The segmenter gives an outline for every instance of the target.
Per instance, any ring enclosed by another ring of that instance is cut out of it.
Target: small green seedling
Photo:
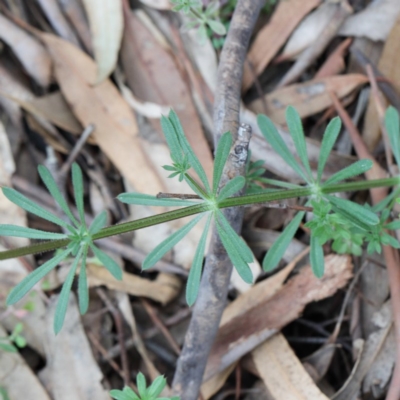
[[[2,351],[14,353],[18,352],[18,348],[22,348],[26,346],[26,342],[25,338],[21,335],[21,333],[23,329],[23,325],[22,323],[18,323],[14,328],[13,332],[8,336],[4,338],[0,338],[0,350]]]
[[[139,394],[136,394],[130,387],[126,387],[122,390],[114,390],[110,391],[111,397],[116,400],[180,400],[180,398],[176,396],[172,397],[157,397],[162,391],[166,385],[166,379],[162,376],[158,376],[151,385],[147,389],[146,380],[143,374],[139,373],[137,376],[137,386]]]

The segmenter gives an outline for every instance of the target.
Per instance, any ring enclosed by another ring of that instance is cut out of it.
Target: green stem
[[[213,210],[215,205],[211,203],[205,202],[200,204],[191,206],[149,217],[125,223],[119,224],[105,228],[93,236],[93,240],[97,240],[116,235],[156,225],[196,214]],[[309,187],[284,190],[279,190],[272,192],[262,193],[229,198],[222,201],[218,204],[219,208],[233,207],[264,203],[292,198],[309,196],[313,193],[313,189]],[[381,187],[388,187],[400,184],[400,177],[336,184],[321,186],[321,193],[326,194],[348,191],[363,190]],[[62,240],[50,241],[40,243],[20,248],[0,252],[0,260],[3,260],[57,249],[68,245],[69,239],[63,239]]]

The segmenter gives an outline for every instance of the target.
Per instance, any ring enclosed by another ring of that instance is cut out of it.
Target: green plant
[[[173,5],[172,11],[181,12],[188,15],[190,19],[184,26],[185,29],[189,30],[194,28],[197,29],[200,40],[204,41],[208,35],[207,29],[220,36],[226,35],[226,27],[221,22],[219,18],[219,3],[215,0],[211,1],[206,7],[204,7],[201,0],[170,0]]]
[[[122,270],[114,260],[94,245],[93,236],[101,230],[106,224],[107,215],[105,211],[99,214],[93,221],[90,227],[86,225],[84,213],[83,186],[82,172],[77,164],[72,164],[72,178],[76,205],[79,213],[79,220],[74,216],[48,169],[43,166],[38,166],[39,173],[49,192],[71,222],[67,222],[44,209],[12,188],[2,187],[3,194],[11,201],[27,211],[56,224],[67,232],[63,234],[10,225],[0,225],[0,235],[38,239],[51,240],[47,243],[54,243],[55,247],[51,246],[48,250],[66,246],[65,250],[56,253],[54,257],[50,259],[20,282],[9,294],[7,298],[7,304],[14,304],[27,294],[32,287],[60,263],[70,255],[74,257],[71,269],[63,285],[57,306],[54,324],[54,330],[57,334],[62,327],[67,308],[69,296],[76,271],[80,262],[80,268],[78,288],[80,313],[84,314],[88,307],[88,293],[86,271],[86,257],[90,248],[96,256],[105,266],[116,279],[122,279]],[[42,251],[38,245],[38,251]]]
[[[314,178],[308,161],[304,134],[300,118],[294,108],[288,107],[286,118],[300,162],[293,157],[274,125],[266,116],[260,115],[257,120],[262,133],[276,151],[304,181],[304,186],[269,180],[263,181],[284,188],[262,191],[242,196],[232,197],[244,188],[246,181],[245,177],[235,177],[219,188],[222,172],[233,142],[229,132],[223,135],[216,149],[212,186],[208,182],[204,169],[187,141],[178,117],[172,110],[168,117],[162,117],[161,123],[171,154],[172,164],[163,167],[181,181],[185,180],[197,195],[188,200],[186,195],[164,198],[138,193],[124,193],[117,196],[120,201],[131,204],[153,206],[181,207],[175,210],[130,222],[104,227],[106,220],[105,212],[98,215],[88,229],[84,217],[81,170],[75,163],[72,168],[72,178],[79,221],[72,213],[47,169],[39,167],[40,175],[54,198],[71,222],[70,224],[43,209],[13,189],[3,188],[3,193],[12,201],[26,210],[53,222],[66,230],[64,234],[46,232],[10,225],[0,225],[0,235],[24,237],[49,240],[22,248],[0,252],[0,260],[67,247],[33,272],[12,290],[7,299],[9,305],[20,299],[45,275],[61,261],[71,255],[75,258],[61,292],[54,323],[55,333],[60,331],[65,315],[69,293],[79,262],[81,263],[78,286],[79,301],[81,314],[86,311],[88,302],[85,262],[89,249],[117,279],[121,279],[122,271],[113,260],[94,245],[96,240],[193,215],[198,215],[156,247],[144,260],[142,269],[150,268],[187,234],[203,217],[207,220],[197,248],[187,284],[186,295],[188,304],[193,304],[198,293],[207,234],[212,220],[233,264],[242,278],[247,282],[252,282],[253,277],[248,264],[253,261],[252,253],[244,241],[237,235],[221,212],[223,208],[241,206],[300,197],[309,197],[307,204],[315,209],[314,219],[308,223],[311,233],[311,266],[316,276],[322,277],[324,269],[322,244],[333,239],[333,246],[339,251],[359,252],[363,242],[369,243],[369,250],[379,250],[379,244],[390,244],[397,247],[398,243],[385,232],[400,225],[399,220],[386,224],[389,200],[379,207],[373,208],[332,196],[332,193],[398,185],[399,177],[368,181],[343,182],[368,170],[372,164],[370,160],[361,160],[338,172],[325,181],[321,181],[324,167],[338,135],[341,124],[338,117],[329,123],[322,141],[317,173]],[[263,264],[264,270],[271,270],[277,266],[286,248],[292,239],[305,215],[303,210],[296,215],[266,255]],[[392,109],[388,109],[386,122],[397,162],[399,162],[400,149],[395,148],[399,141],[398,113]],[[247,181],[251,183],[260,179],[261,163],[256,163],[248,168]]]
[[[16,353],[18,350],[17,348],[22,348],[26,346],[26,340],[21,334],[23,327],[22,323],[18,323],[14,328],[13,332],[8,336],[3,338],[0,338],[0,350],[8,352]]]
[[[135,393],[130,387],[125,387],[122,391],[118,390],[114,390],[110,391],[111,397],[117,400],[179,400],[180,398],[176,396],[172,397],[157,397],[162,391],[166,385],[166,379],[162,376],[158,376],[151,385],[147,389],[146,380],[143,374],[139,373],[137,376],[137,386],[139,395],[135,394]]]

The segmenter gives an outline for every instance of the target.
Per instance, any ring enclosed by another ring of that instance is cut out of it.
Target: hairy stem
[[[103,229],[94,236],[94,240],[97,240],[137,230],[208,211],[213,210],[213,206],[205,202],[200,204],[187,207],[153,216],[148,217],[129,222],[114,225]],[[308,196],[312,194],[312,189],[307,187],[293,189],[279,190],[272,192],[262,193],[229,198],[219,203],[219,208],[227,208],[236,207],[282,200],[293,198]],[[394,177],[383,179],[343,183],[322,187],[321,192],[326,194],[349,191],[364,190],[379,187],[390,187],[400,184],[400,178]],[[0,252],[0,260],[2,260],[59,249],[68,245],[70,241],[69,239],[60,239],[62,240],[47,241],[20,248]]]

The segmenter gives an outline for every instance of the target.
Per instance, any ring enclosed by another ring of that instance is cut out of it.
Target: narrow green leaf
[[[317,278],[321,278],[324,274],[324,258],[323,249],[319,242],[318,238],[314,236],[311,236],[310,243],[310,261],[312,270],[314,274]]]
[[[261,114],[257,116],[258,125],[263,135],[273,148],[281,157],[302,179],[307,182],[308,178],[302,169],[289,150],[287,146],[279,134],[273,122],[266,116]]]
[[[364,173],[372,167],[373,163],[370,159],[363,159],[356,162],[336,173],[326,180],[322,185],[325,186],[338,182],[345,180]]]
[[[161,126],[169,148],[171,154],[171,158],[174,162],[181,163],[184,158],[180,141],[173,125],[168,117],[162,116],[161,119]]]
[[[64,234],[43,231],[30,228],[13,225],[9,225],[3,224],[5,225],[0,225],[0,236],[7,236],[28,238],[33,239],[54,240],[67,238],[68,236]]]
[[[17,353],[18,351],[18,349],[13,345],[9,343],[4,343],[0,342],[0,350],[11,353]]]
[[[227,198],[232,196],[243,188],[246,182],[245,178],[242,176],[236,176],[225,184],[225,185],[221,190],[217,197],[218,201],[221,201]]]
[[[74,162],[72,165],[72,180],[73,184],[75,201],[78,211],[81,223],[86,226],[85,217],[84,205],[83,190],[83,178],[81,169],[78,164]]]
[[[184,153],[188,158],[191,166],[198,176],[203,184],[205,188],[207,193],[211,192],[210,186],[207,177],[203,168],[200,162],[189,143],[186,138],[182,126],[178,117],[176,113],[172,109],[169,114],[169,119],[174,127],[177,134]]]
[[[217,219],[216,221],[216,227],[222,243],[232,263],[240,276],[246,283],[251,284],[253,283],[253,275],[251,270],[248,264],[242,257],[231,238],[226,232],[221,225]]]
[[[131,388],[127,387],[126,387],[122,390],[124,391],[116,390],[112,390],[109,392],[111,397],[116,400],[141,400],[133,391]]]
[[[87,279],[86,262],[88,248],[89,247],[85,246],[83,252],[81,260],[81,264],[80,268],[78,284],[78,292],[79,304],[80,314],[83,315],[87,312],[89,304],[89,299]]]
[[[63,325],[66,313],[68,306],[69,297],[75,275],[79,261],[82,255],[83,249],[81,246],[77,255],[74,260],[70,270],[62,287],[57,304],[55,313],[54,322],[54,331],[56,335],[59,333]]]
[[[331,120],[326,129],[321,143],[319,159],[318,164],[317,175],[317,179],[320,183],[322,176],[323,172],[327,161],[339,134],[341,129],[341,121],[339,117],[335,117],[335,118]]]
[[[385,228],[391,230],[396,230],[400,229],[400,220],[395,220],[385,225]]]
[[[151,251],[147,256],[143,262],[142,267],[143,270],[146,270],[150,268],[166,254],[174,246],[185,236],[186,236],[189,232],[201,219],[205,215],[202,213],[189,222],[162,242]]]
[[[209,196],[207,193],[195,179],[187,173],[184,174],[184,179],[185,181],[192,189],[197,195],[206,200]]]
[[[44,219],[66,228],[68,227],[68,224],[64,221],[35,203],[31,200],[15,190],[11,188],[5,187],[2,190],[4,195],[12,202],[27,211]]]
[[[306,143],[301,118],[297,111],[294,107],[290,106],[286,110],[286,121],[292,138],[298,154],[302,163],[306,170],[308,174],[309,180],[313,181],[312,174],[308,158]]]
[[[104,210],[102,212],[95,217],[91,224],[89,229],[89,233],[93,235],[97,233],[106,225],[107,219],[107,212],[108,211]]]
[[[213,174],[213,192],[216,196],[218,189],[223,170],[229,155],[232,144],[232,137],[230,132],[225,132],[227,133],[223,134],[218,144],[215,154]]]
[[[222,36],[226,34],[226,29],[224,25],[219,21],[215,20],[208,20],[207,23],[208,25],[211,29],[214,32],[218,35]]]
[[[211,212],[207,219],[204,229],[196,250],[192,265],[190,270],[186,287],[186,301],[189,306],[192,306],[196,300],[200,284],[201,274],[206,242],[207,237],[212,217]]]
[[[161,375],[157,377],[156,378],[151,385],[148,390],[148,396],[155,399],[162,391],[166,385],[167,382],[163,375]]]
[[[388,234],[383,234],[381,240],[383,245],[388,245],[396,249],[400,248],[400,244],[398,240],[392,236]]]
[[[304,218],[305,212],[302,211],[298,213],[286,227],[277,240],[276,240],[268,251],[263,261],[263,269],[266,271],[271,271],[277,267],[285,252],[293,238],[300,224],[302,219]]]
[[[145,376],[140,372],[139,372],[136,378],[136,381],[139,394],[141,398],[144,398],[147,394],[146,385],[147,387]]]
[[[193,205],[198,204],[198,202],[182,199],[158,198],[154,196],[145,194],[137,193],[123,193],[117,196],[117,197],[121,202],[129,204],[141,205],[152,206],[158,206],[167,207],[182,206]]]
[[[54,268],[63,260],[68,256],[71,251],[71,248],[67,248],[67,249],[57,255],[32,272],[26,277],[16,286],[12,289],[7,298],[7,304],[11,305],[17,302],[22,298],[46,275]]]
[[[302,187],[299,185],[287,182],[262,177],[257,179],[260,183],[261,182],[271,185],[285,188],[290,189],[297,189]]]
[[[79,223],[75,217],[72,213],[66,201],[60,191],[53,177],[48,169],[44,165],[39,165],[38,170],[40,176],[42,180],[45,184],[48,190],[54,199],[60,207],[73,223],[77,226],[79,226]]]
[[[91,248],[94,254],[109,272],[113,275],[115,279],[120,280],[122,280],[122,270],[118,264],[109,256],[93,244],[90,244],[90,248]]]
[[[340,198],[334,196],[326,195],[326,197],[330,203],[337,207],[338,209],[343,210],[347,213],[351,215],[358,220],[368,225],[376,225],[379,223],[379,219],[377,215],[365,207],[351,201]]]
[[[399,116],[398,112],[394,107],[390,106],[386,111],[385,116],[385,124],[391,145],[391,148],[396,160],[397,165],[400,166],[400,129]]]
[[[247,245],[243,239],[237,234],[221,211],[217,209],[216,216],[219,223],[223,229],[227,234],[229,236],[230,240],[234,245],[243,260],[248,263],[252,263],[254,260],[253,254],[251,250]]]

